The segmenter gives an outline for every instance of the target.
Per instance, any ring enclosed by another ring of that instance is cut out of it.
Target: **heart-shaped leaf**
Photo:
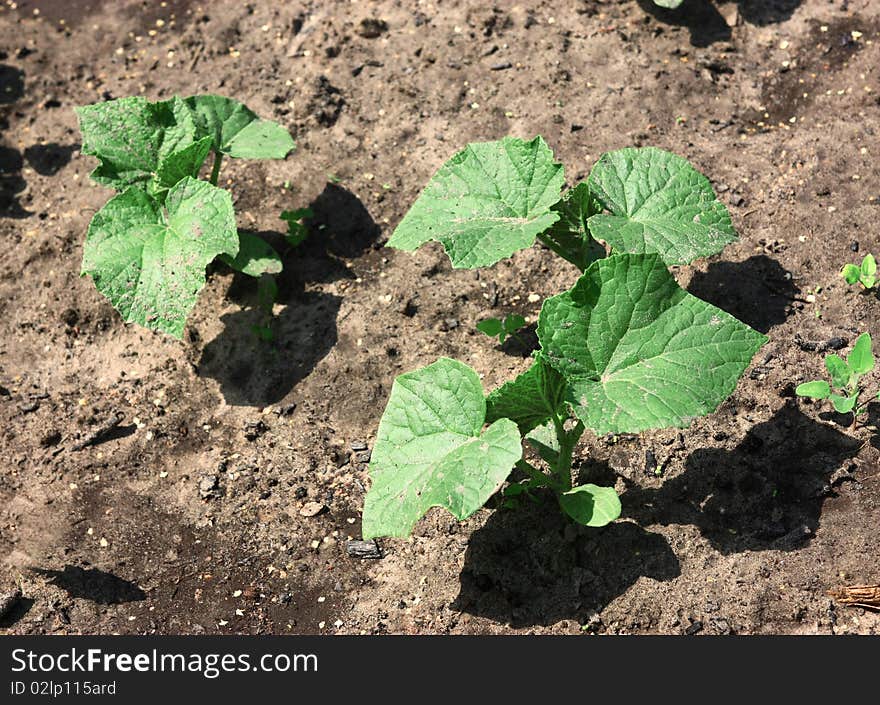
[[[829,397],[831,393],[831,388],[827,381],[821,380],[815,380],[798,385],[795,391],[796,395],[816,399],[825,399]]]
[[[89,227],[84,248],[82,273],[91,275],[98,290],[109,299],[125,320],[181,338],[187,316],[205,282],[205,267],[219,254],[237,255],[239,243],[231,197],[228,192],[192,178],[185,178],[169,190],[164,205],[140,188],[131,187],[110,200],[93,218]]]
[[[562,509],[573,519],[584,526],[597,527],[604,526],[618,518],[621,512],[621,503],[619,497],[614,489],[610,487],[602,487],[592,484],[583,484],[559,495],[559,502]]]
[[[847,358],[848,365],[855,374],[863,375],[874,369],[874,357],[872,351],[872,341],[869,333],[863,333],[858,338]]]
[[[546,300],[539,317],[538,336],[546,359],[562,374],[569,386],[568,397],[578,417],[598,434],[636,432],[651,428],[688,425],[694,418],[711,412],[730,394],[755,353],[768,338],[719,309],[681,290],[658,254],[615,255],[592,264],[571,290]]]
[[[264,274],[278,274],[283,270],[283,264],[281,258],[271,245],[262,238],[253,233],[245,231],[239,231],[239,251],[235,257],[222,254],[221,259],[228,265],[234,269],[255,278],[259,278]]]
[[[483,431],[486,414],[486,403],[478,376],[469,366],[453,360],[442,358],[427,367],[397,377],[379,427],[370,465],[372,485],[366,497],[363,515],[363,538],[408,535],[417,521],[430,507],[444,507],[459,519],[464,519],[480,508],[503,483],[522,454],[521,438],[515,423],[508,419],[498,419]]]
[[[716,197],[708,179],[693,168],[689,162],[678,155],[652,147],[622,149],[604,154],[592,169],[588,182],[591,192],[609,213],[589,217],[588,226],[594,238],[605,241],[615,252],[634,253],[656,252],[669,264],[686,264],[698,258],[717,253],[737,238],[727,209]]]
[[[388,246],[403,250],[413,250],[432,239],[442,243],[454,268],[474,268],[491,265],[534,243],[536,237],[559,219],[559,214],[551,209],[559,200],[564,180],[563,167],[554,161],[552,152],[540,136],[528,141],[507,137],[499,141],[470,144],[444,164],[430,181],[388,241]]]

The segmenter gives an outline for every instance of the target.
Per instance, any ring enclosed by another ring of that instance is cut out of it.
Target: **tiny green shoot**
[[[829,400],[836,411],[842,414],[852,413],[855,420],[867,410],[867,406],[862,400],[864,393],[862,378],[874,369],[875,362],[872,350],[872,341],[869,333],[863,333],[857,339],[851,351],[845,360],[836,354],[828,354],[825,359],[825,365],[830,378],[830,383],[825,380],[815,380],[800,384],[795,391],[798,396],[821,400]]]
[[[525,341],[518,335],[518,331],[526,325],[526,319],[522,316],[518,314],[510,314],[502,320],[497,318],[489,318],[482,321],[476,326],[479,331],[492,338],[497,338],[500,344],[504,343],[508,336],[513,336],[525,347],[527,347]]]
[[[851,264],[845,264],[841,271],[841,275],[850,286],[859,283],[863,286],[865,290],[869,290],[875,287],[877,283],[877,265],[874,255],[869,253],[862,260],[861,265]]]

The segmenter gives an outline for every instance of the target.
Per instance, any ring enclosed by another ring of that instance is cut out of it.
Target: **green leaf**
[[[858,338],[847,358],[849,366],[855,374],[862,375],[871,371],[874,367],[874,357],[872,353],[872,341],[869,333],[863,333]]]
[[[661,7],[669,9],[675,9],[681,6],[684,0],[654,0],[655,4]]]
[[[546,362],[539,354],[532,366],[513,380],[506,383],[491,393],[487,399],[487,421],[491,422],[497,419],[506,418],[513,420],[523,435],[546,422],[554,415],[567,416],[564,403],[565,391],[565,382],[561,375]]]
[[[831,354],[826,357],[825,361],[826,367],[832,379],[832,383],[834,387],[841,388],[846,387],[851,381],[852,371],[849,365],[841,358],[835,354]]]
[[[832,393],[829,397],[835,410],[839,413],[844,414],[851,412],[855,406],[857,400],[856,396],[849,397]]]
[[[859,267],[853,264],[845,264],[841,271],[841,275],[848,284],[852,285],[860,281],[861,275],[861,271]]]
[[[308,228],[300,222],[304,219],[313,217],[313,211],[309,208],[301,208],[293,210],[285,210],[280,214],[280,218],[288,223],[288,233],[285,239],[292,247],[296,247],[304,242],[308,235]]]
[[[686,427],[694,418],[710,413],[730,394],[755,353],[768,339],[723,311],[681,290],[658,254],[628,255],[615,255],[593,263],[571,290],[546,300],[539,317],[538,334],[544,355],[569,383],[568,399],[585,425],[600,434],[633,432],[670,426]]]
[[[478,376],[470,367],[454,360],[442,358],[428,367],[397,377],[380,423],[370,466],[372,485],[366,497],[363,515],[363,538],[408,535],[417,521],[432,506],[444,507],[459,519],[464,519],[480,508],[503,483],[522,454],[521,438],[514,422],[508,419],[499,419],[482,432],[486,414],[486,403]]]
[[[478,323],[476,327],[479,331],[490,337],[496,337],[504,331],[504,327],[501,320],[494,318],[488,318]]]
[[[474,268],[491,265],[534,243],[536,237],[560,218],[551,208],[559,199],[564,177],[562,166],[554,162],[552,152],[540,136],[528,141],[505,136],[501,141],[470,144],[444,164],[430,181],[388,241],[388,246],[403,250],[413,250],[432,239],[442,243],[454,268]]]
[[[605,526],[619,517],[621,512],[621,503],[619,497],[612,487],[602,487],[592,484],[584,484],[559,495],[559,502],[562,508],[572,519],[585,526],[596,527]]]
[[[237,254],[234,258],[224,254],[219,258],[235,270],[256,278],[264,274],[277,274],[282,271],[283,265],[280,256],[266,241],[257,235],[246,231],[239,231],[239,249]]]
[[[230,98],[210,94],[192,96],[185,99],[186,103],[190,108],[201,137],[206,135],[211,137],[214,150],[232,157],[260,159],[283,159],[295,146],[294,141],[287,130],[279,124],[261,119],[243,104]]]
[[[518,314],[510,314],[505,319],[503,325],[505,331],[510,334],[516,333],[521,328],[525,326],[526,322],[525,318]]]
[[[877,266],[876,261],[873,255],[869,253],[864,257],[860,268],[860,272],[863,279],[873,279],[877,272]]]
[[[825,399],[829,397],[831,393],[830,385],[825,380],[815,380],[798,385],[795,391],[797,396],[807,397],[815,399]]]
[[[172,173],[195,177],[201,164],[194,166],[201,148],[191,148],[197,140],[197,129],[191,114],[184,102],[176,97],[168,101],[152,102],[142,97],[129,97],[76,108],[82,135],[81,153],[98,157],[100,164],[91,174],[93,180],[120,190],[135,184],[147,185],[155,180],[162,165],[166,187],[174,184],[169,181]],[[183,165],[188,165],[194,171],[187,171]]]
[[[588,227],[594,238],[606,241],[614,251],[630,253],[656,252],[669,264],[686,264],[698,258],[717,253],[737,238],[727,209],[716,197],[709,181],[682,157],[653,147],[622,149],[604,154],[592,169],[588,182],[591,191],[609,214],[594,215],[588,219]]]
[[[187,177],[170,189],[164,205],[139,188],[132,187],[113,198],[92,218],[84,247],[82,273],[91,275],[98,290],[109,299],[125,320],[181,338],[187,316],[205,282],[205,267],[219,254],[237,255],[239,245],[232,202],[229,192]]]
[[[590,191],[589,186],[585,181],[565,193],[560,201],[551,208],[560,215],[559,220],[548,230],[543,233],[541,238],[544,242],[553,247],[554,251],[583,271],[594,261],[605,256],[605,248],[593,239],[587,226],[587,222],[590,217],[601,212],[602,208]]]

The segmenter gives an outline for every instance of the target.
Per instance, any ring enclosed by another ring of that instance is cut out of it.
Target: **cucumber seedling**
[[[82,153],[97,157],[99,163],[90,178],[119,192],[92,217],[84,246],[82,275],[91,275],[96,287],[126,320],[181,338],[187,317],[205,283],[205,269],[217,257],[236,270],[254,277],[281,272],[281,258],[263,238],[237,229],[231,194],[217,185],[223,158],[283,159],[296,145],[284,126],[260,118],[239,101],[211,94],[151,102],[143,97],[129,97],[77,108],[82,140]],[[209,181],[198,179],[203,165],[212,152],[213,158]]]
[[[492,338],[497,338],[502,345],[509,336],[513,336],[524,348],[528,348],[526,342],[518,335],[518,331],[526,325],[526,319],[522,316],[518,314],[510,314],[502,320],[497,318],[488,318],[478,323],[476,327],[479,331]]]
[[[864,392],[861,383],[862,378],[874,369],[875,362],[872,350],[872,341],[869,333],[863,333],[857,339],[851,351],[845,360],[836,354],[826,355],[825,363],[831,382],[823,380],[816,380],[800,384],[795,391],[797,395],[818,400],[829,400],[836,411],[842,414],[852,413],[855,420],[868,409],[860,400]]]
[[[861,265],[849,264],[844,265],[841,271],[841,275],[850,286],[859,283],[867,290],[873,289],[877,283],[877,264],[874,256],[869,253],[863,259]]]
[[[370,465],[372,484],[365,498],[363,536],[406,536],[426,510],[439,505],[461,520],[475,512],[507,482],[514,467],[522,474],[505,489],[505,505],[539,488],[553,492],[563,513],[584,526],[602,526],[619,517],[622,505],[613,487],[572,483],[572,460],[575,447],[586,428],[597,434],[636,433],[645,429],[688,426],[695,418],[712,412],[728,396],[766,337],[723,311],[680,289],[667,267],[717,253],[737,238],[727,208],[717,199],[708,180],[681,157],[655,148],[624,149],[602,155],[586,181],[562,193],[565,174],[542,137],[527,141],[510,137],[494,142],[470,144],[439,168],[386,244],[396,249],[413,250],[430,240],[440,241],[455,268],[485,268],[538,240],[583,272],[572,288],[543,302],[536,331],[540,346],[529,369],[485,396],[477,371],[448,357],[396,378],[379,427]],[[535,450],[535,463],[523,457],[523,442]]]

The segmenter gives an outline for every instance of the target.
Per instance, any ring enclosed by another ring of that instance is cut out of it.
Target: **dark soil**
[[[792,395],[795,384],[822,374],[825,342],[880,331],[878,298],[844,285],[840,265],[880,249],[880,6],[873,0],[690,1],[673,13],[636,0],[508,3],[132,2],[20,0],[0,6],[0,591],[24,593],[0,623],[10,633],[474,633],[523,631],[566,633],[878,633],[879,614],[837,604],[825,594],[833,586],[880,582],[880,452],[875,432]],[[359,534],[370,446],[394,376],[447,355],[473,365],[491,389],[529,364],[515,343],[496,347],[473,327],[483,317],[516,311],[534,319],[542,299],[572,284],[576,271],[538,246],[484,271],[454,271],[436,244],[407,255],[381,246],[434,170],[465,143],[508,135],[544,135],[575,184],[606,149],[651,144],[685,155],[711,178],[743,237],[720,256],[675,270],[681,284],[771,336],[729,401],[690,428],[614,438],[584,437],[576,466],[583,477],[617,484],[625,517],[602,530],[567,526],[549,500],[517,513],[491,505],[462,524],[437,509],[420,522],[412,539],[381,542],[380,559],[350,557],[345,543]],[[259,320],[256,286],[219,266],[212,271],[182,343],[126,324],[78,271],[89,218],[111,195],[87,179],[95,160],[81,156],[73,106],[129,95],[162,97],[200,92],[228,94],[291,129],[299,149],[282,162],[229,162],[225,171],[242,227],[281,241],[280,210],[311,206],[310,239],[286,258],[273,344],[258,343],[250,327]],[[74,448],[116,413],[125,418],[95,444]]]

